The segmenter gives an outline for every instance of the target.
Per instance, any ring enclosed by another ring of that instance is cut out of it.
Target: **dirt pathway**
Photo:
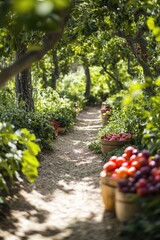
[[[100,193],[99,180],[99,174],[102,168],[101,156],[95,155],[88,149],[88,144],[94,140],[98,131],[101,126],[100,113],[99,109],[95,108],[90,108],[80,113],[73,132],[58,137],[53,143],[54,151],[49,153],[43,154],[41,158],[41,166],[39,170],[39,176],[36,182],[30,185],[28,184],[22,188],[18,195],[13,196],[11,203],[10,215],[1,221],[0,240],[88,240],[116,240],[119,225],[114,216],[110,212],[105,212]]]

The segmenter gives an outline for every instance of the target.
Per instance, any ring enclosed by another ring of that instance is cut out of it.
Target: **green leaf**
[[[29,166],[31,165],[26,165],[26,166],[22,168],[22,173],[25,175],[29,182],[34,182],[38,175],[38,173],[37,168],[33,167]]]
[[[153,30],[153,34],[156,36],[159,36],[160,34],[160,28],[159,27],[155,27]]]
[[[132,102],[132,98],[131,95],[128,95],[124,97],[122,103],[123,106],[128,105]]]
[[[41,150],[39,146],[40,145],[35,144],[37,143],[31,142],[27,142],[27,147],[29,150],[33,155],[37,155],[40,151]]]
[[[37,167],[41,166],[40,165],[36,157],[32,155],[29,151],[30,150],[26,150],[23,152],[22,161],[23,159],[22,164],[23,167],[29,165]]]
[[[156,41],[159,42],[160,40],[160,34],[156,37]]]
[[[154,21],[153,17],[149,17],[147,20],[147,25],[150,30],[153,30],[155,27]]]
[[[155,80],[155,85],[160,86],[160,77]]]
[[[53,4],[54,4],[54,8],[57,10],[59,10],[64,9],[68,7],[70,3],[70,0],[52,0]]]
[[[13,6],[16,12],[22,14],[30,12],[34,7],[35,1],[35,0],[14,0],[13,2]]]

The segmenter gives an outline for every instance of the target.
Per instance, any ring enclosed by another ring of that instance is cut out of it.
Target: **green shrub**
[[[112,103],[113,108],[111,112],[111,115],[105,126],[103,126],[100,130],[98,134],[99,138],[104,135],[106,135],[110,133],[116,133],[125,132],[133,134],[135,137],[135,144],[137,145],[141,145],[142,143],[143,132],[145,128],[146,124],[146,108],[151,109],[147,101],[148,106],[146,106],[146,102],[142,99],[136,100],[132,102],[128,105],[127,106],[123,106],[121,101],[122,99],[119,94],[117,99],[121,99],[120,100],[119,104],[116,97],[116,101]]]
[[[71,109],[67,108],[60,108],[58,109],[54,111],[53,110],[53,114],[52,117],[59,123],[60,127],[64,127],[68,128],[68,129],[72,127],[74,123],[74,115]]]
[[[101,153],[100,143],[99,142],[95,142],[95,141],[91,143],[90,143],[88,147],[89,147],[90,150],[97,154]]]
[[[142,141],[144,145],[152,154],[156,154],[156,153],[160,154],[160,95],[159,97],[158,95],[151,98],[150,97],[151,108],[147,111],[146,112],[146,125],[143,133],[143,137]]]
[[[25,128],[15,131],[13,125],[4,122],[0,124],[0,150],[1,148],[0,157],[0,201],[3,202],[4,198],[4,193],[9,193],[9,186],[14,183],[22,180],[19,173],[23,173],[30,182],[36,181],[35,180],[38,175],[38,171],[37,168],[39,167],[39,163],[36,157],[39,152],[40,152],[40,148],[37,144],[35,135],[31,133]]]
[[[20,128],[26,128],[33,133],[34,133],[41,148],[45,148],[49,149],[51,145],[53,138],[55,138],[55,130],[52,126],[49,120],[49,115],[48,115],[43,112],[27,112],[23,109],[17,107],[13,105],[11,108],[11,106],[7,108],[0,106],[0,121],[10,122],[14,125],[16,130]]]
[[[159,240],[160,238],[160,219],[159,221],[160,207],[159,208],[160,197],[158,196],[150,197],[152,198],[147,197],[143,197],[139,204],[141,204],[141,209],[142,213],[137,214],[135,217],[130,220],[125,222],[122,226],[119,238],[125,240],[131,239],[129,240],[143,240],[141,239],[150,240]]]

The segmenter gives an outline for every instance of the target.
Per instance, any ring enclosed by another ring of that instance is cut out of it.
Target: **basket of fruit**
[[[106,135],[101,137],[101,149],[102,153],[107,153],[115,149],[120,148],[128,144],[129,146],[130,144],[133,139],[133,135],[129,133],[115,133],[111,134],[113,133]]]
[[[146,199],[148,202],[148,198],[158,196],[160,193],[160,156],[158,155],[154,156],[150,156],[149,152],[146,149],[140,152],[131,145],[124,150],[124,154],[116,159],[121,159],[123,163],[121,165],[118,169],[115,169],[111,176],[118,178],[118,186],[115,192],[115,210],[116,216],[119,221],[126,221],[132,219],[138,212],[142,211],[142,207],[139,202],[144,202]]]
[[[115,211],[115,190],[117,186],[118,183],[116,178],[113,178],[109,176],[107,176],[107,172],[103,170],[104,171],[101,171],[100,175],[100,179],[101,185],[100,183],[101,188],[101,192],[104,205],[106,209],[107,210],[111,211]]]
[[[101,186],[102,198],[106,209],[113,211],[115,210],[116,216],[119,221],[126,221],[130,219],[135,216],[135,214],[141,211],[140,202],[143,202],[152,196],[154,197],[160,194],[160,155],[151,156],[147,150],[140,152],[132,146],[128,146],[130,147],[125,148],[124,153],[120,156],[114,156],[110,157],[103,167],[103,170],[100,174]]]
[[[104,126],[109,118],[110,116],[110,112],[112,108],[109,104],[102,104],[101,109],[101,113],[102,125]]]
[[[128,157],[131,152],[133,148],[131,145],[124,150],[124,154],[121,156],[111,156],[105,164],[104,163],[103,170],[100,174],[101,188],[102,198],[106,209],[112,211],[116,210],[115,209],[115,191],[118,186],[119,180],[124,181],[129,178],[135,173],[136,169],[128,164]],[[136,149],[135,152],[137,151]]]

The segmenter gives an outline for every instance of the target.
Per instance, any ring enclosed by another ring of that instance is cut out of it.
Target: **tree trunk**
[[[25,110],[29,111],[33,111],[34,109],[34,102],[32,96],[32,91],[31,74],[31,69],[25,69],[16,76],[15,84],[16,86],[16,93],[18,104],[19,105],[21,105],[21,102],[24,102],[24,106]],[[16,60],[20,59],[26,52],[27,50],[25,44],[24,44],[19,40],[21,39],[17,39],[16,42]]]
[[[103,64],[102,63],[102,67],[105,72],[110,76],[114,83],[115,89],[119,91],[120,90],[124,89],[124,87],[120,80],[119,80],[118,76],[118,72],[117,68],[113,67],[113,70],[114,74],[113,74],[108,70],[107,69],[105,65]]]
[[[52,51],[52,52],[54,67],[54,69],[52,73],[52,83],[51,84],[53,89],[56,90],[56,86],[57,80],[59,77],[59,68],[58,61],[57,52],[54,48]]]
[[[128,45],[131,47],[132,52],[135,56],[137,60],[137,61],[142,68],[143,70],[144,77],[146,81],[148,84],[144,90],[145,93],[149,96],[153,96],[155,94],[154,85],[153,83],[154,79],[153,74],[150,67],[148,63],[147,56],[147,49],[146,45],[147,45],[145,40],[142,35],[141,31],[139,31],[138,37],[135,39],[130,38],[129,40],[129,42],[127,38],[125,39],[128,41]],[[136,49],[135,47],[135,42],[138,45]]]
[[[43,73],[42,77],[43,81],[43,87],[46,88],[47,88],[48,84],[47,79],[46,69],[44,65],[43,65],[42,69]]]
[[[85,97],[89,97],[90,95],[91,85],[91,81],[90,70],[88,66],[87,65],[83,65],[84,70],[86,79],[86,86],[85,93]]]

